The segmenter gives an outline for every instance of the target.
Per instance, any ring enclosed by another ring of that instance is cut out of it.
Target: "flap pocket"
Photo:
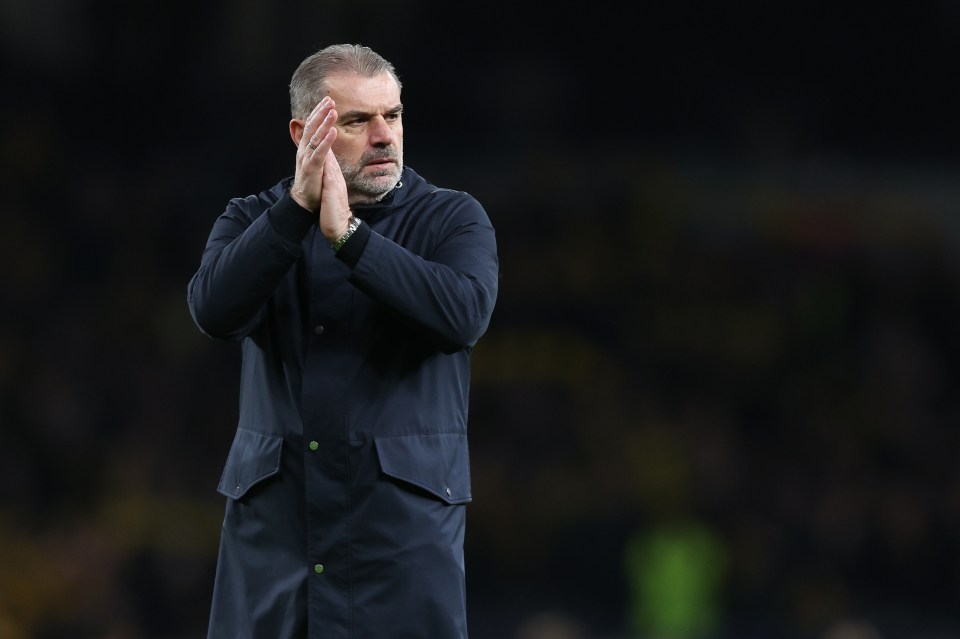
[[[218,488],[218,492],[233,499],[239,499],[255,484],[278,473],[282,448],[282,437],[260,433],[254,431],[238,428],[225,465]]]
[[[379,438],[374,440],[382,471],[387,475],[422,488],[450,504],[468,503],[472,500],[467,439],[465,434],[452,433],[448,434],[414,435]]]

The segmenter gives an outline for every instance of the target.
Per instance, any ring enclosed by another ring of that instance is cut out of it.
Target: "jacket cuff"
[[[316,216],[302,207],[286,192],[267,212],[271,224],[278,234],[291,242],[300,243],[310,228],[316,224]]]
[[[362,223],[347,240],[335,255],[347,265],[352,268],[355,266],[363,252],[370,238],[372,231],[368,224]]]

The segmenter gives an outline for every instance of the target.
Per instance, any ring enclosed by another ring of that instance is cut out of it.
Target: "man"
[[[494,229],[480,203],[466,193],[436,187],[404,165],[401,84],[391,64],[367,46],[334,44],[306,58],[292,76],[290,135],[296,146],[295,174],[258,195],[233,199],[213,225],[199,268],[187,287],[190,312],[200,329],[211,337],[242,341],[239,424],[218,488],[227,498],[208,630],[210,639],[393,638],[453,639],[467,637],[463,548],[466,504],[471,500],[467,437],[471,350],[488,327],[498,291],[498,260]]]

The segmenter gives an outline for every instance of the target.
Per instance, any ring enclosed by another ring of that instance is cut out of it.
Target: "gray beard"
[[[362,203],[373,203],[379,201],[395,188],[400,179],[403,166],[403,159],[402,146],[398,149],[391,149],[384,151],[366,154],[355,164],[346,164],[338,158],[351,201]],[[397,162],[395,165],[372,174],[364,174],[363,170],[368,162],[387,157]]]

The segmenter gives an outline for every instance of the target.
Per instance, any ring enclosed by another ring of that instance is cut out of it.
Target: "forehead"
[[[395,108],[400,102],[400,91],[394,78],[387,72],[374,77],[364,77],[350,73],[348,74],[336,74],[328,77],[326,83],[329,95],[335,100],[337,110],[342,113],[349,111],[382,112]]]

